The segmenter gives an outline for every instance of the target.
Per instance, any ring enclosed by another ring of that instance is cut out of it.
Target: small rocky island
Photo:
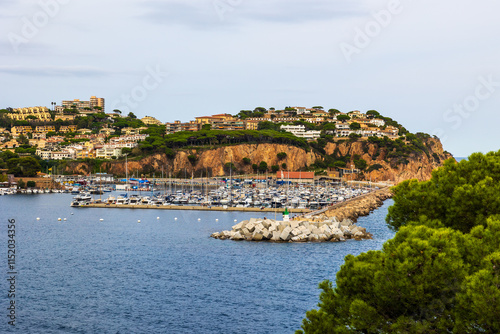
[[[244,240],[249,241],[295,242],[336,242],[351,239],[359,240],[372,238],[371,234],[366,232],[365,228],[357,226],[349,219],[345,219],[341,222],[337,221],[335,217],[329,218],[301,219],[288,220],[286,211],[282,222],[271,219],[258,219],[254,218],[243,221],[233,226],[231,231],[225,231],[218,233],[214,233],[210,236],[217,239],[225,240],[228,239],[238,241]]]

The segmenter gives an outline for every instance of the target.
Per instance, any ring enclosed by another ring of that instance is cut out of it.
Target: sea
[[[392,199],[368,216],[359,219],[358,223],[374,235],[373,240],[332,243],[293,243],[239,242],[209,238],[212,233],[230,229],[236,222],[255,217],[281,218],[281,213],[255,213],[125,209],[71,208],[71,194],[0,195],[0,260],[1,276],[0,333],[9,333],[263,333],[292,333],[299,328],[307,311],[318,307],[320,290],[317,285],[324,280],[334,281],[346,255],[381,249],[384,242],[395,234],[387,228],[384,220]],[[15,267],[8,268],[7,255],[11,239],[15,240]],[[12,300],[15,304],[15,326],[8,323],[12,318]]]

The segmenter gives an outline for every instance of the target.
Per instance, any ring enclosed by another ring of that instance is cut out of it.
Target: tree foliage
[[[394,238],[386,242],[381,251],[372,251],[356,256],[349,255],[337,275],[335,288],[330,281],[322,281],[319,309],[307,312],[300,332],[315,333],[500,333],[500,186],[497,185],[500,177],[500,152],[493,152],[485,155],[477,153],[458,163],[448,160],[443,167],[433,173],[432,179],[426,182],[406,181],[394,188],[394,204],[390,209],[387,220],[391,227],[398,230]]]
[[[5,151],[0,153],[0,168],[4,168],[8,169],[7,174],[13,174],[17,177],[32,177],[37,175],[37,172],[41,171],[41,166],[39,162],[36,158],[30,156],[26,157],[20,157],[16,154],[9,151]]]
[[[450,227],[467,233],[476,225],[485,225],[488,216],[500,213],[500,151],[486,154],[476,153],[458,163],[453,160],[446,161],[443,167],[433,172],[432,179],[423,183],[415,180],[406,181],[393,188],[395,204],[389,208],[389,213],[386,219],[388,224],[395,230],[424,215],[441,221],[444,226]]]
[[[381,251],[369,251],[358,256],[348,255],[338,274],[335,288],[330,281],[322,281],[319,309],[308,311],[302,327],[304,333],[440,333],[453,332],[460,333],[485,332],[492,333],[500,331],[500,305],[497,301],[500,294],[498,287],[499,279],[500,252],[496,251],[500,245],[500,220],[489,220],[486,228],[477,226],[470,235],[448,228],[432,228],[437,222],[425,218],[413,225],[402,227],[393,239],[385,243]]]

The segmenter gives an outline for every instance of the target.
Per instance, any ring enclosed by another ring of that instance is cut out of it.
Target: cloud
[[[36,67],[12,66],[8,66],[2,65],[0,68],[0,73],[18,76],[24,76],[51,77],[101,77],[106,76],[112,74],[119,74],[119,73],[92,67],[84,67],[80,66],[70,67],[58,67],[54,66]]]
[[[253,22],[261,22],[280,24],[298,24],[308,22],[315,22],[355,16],[366,15],[367,11],[361,5],[348,2],[335,3],[330,0],[312,0],[308,1],[298,0],[292,0],[286,1],[282,0],[270,1],[255,0],[251,1],[247,0],[221,0],[199,1],[194,0],[189,2],[174,0],[162,1],[151,0],[141,4],[144,12],[138,17],[153,23],[169,25],[176,24],[198,29],[202,28],[206,29],[223,27],[228,24],[232,25]]]

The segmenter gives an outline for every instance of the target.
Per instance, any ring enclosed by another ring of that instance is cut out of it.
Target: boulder
[[[341,228],[339,227],[341,226],[339,222],[334,222],[329,225],[332,230],[335,229]]]
[[[250,232],[253,232],[255,229],[255,225],[257,225],[253,222],[248,222],[250,223],[246,224],[245,228]]]
[[[272,227],[272,223],[271,221],[266,219],[267,220],[263,220],[261,223],[267,230],[271,225]]]
[[[322,241],[323,242],[328,240],[327,236],[325,234],[322,234],[318,235],[319,242],[320,241]]]
[[[239,241],[244,239],[244,237],[238,232],[236,232],[231,238],[231,240]]]
[[[237,224],[233,226],[232,225],[232,230],[234,231],[238,231],[242,230],[243,227],[244,229],[245,224],[242,223],[244,222],[241,222]]]
[[[332,233],[333,237],[339,240],[342,238],[343,238],[344,234],[340,229],[336,229],[332,231]]]
[[[274,241],[278,241],[282,240],[280,238],[281,232],[277,231],[273,231],[272,233],[272,237],[271,240]]]
[[[362,232],[360,231],[358,231],[354,233],[354,237],[357,238],[362,238],[366,235]]]
[[[287,227],[281,232],[280,237],[283,241],[287,241],[291,239],[291,231],[292,231],[290,227]]]
[[[248,221],[246,222],[249,223],[253,223],[254,225],[257,224],[258,220],[257,218],[252,218]]]
[[[252,239],[255,241],[261,241],[263,239],[263,235],[260,233],[254,233]]]
[[[324,233],[327,232],[331,233],[331,230],[329,226],[327,225],[322,225],[320,228],[320,230],[324,232]]]
[[[311,234],[308,236],[308,240],[314,242],[318,241],[319,239],[317,234]]]
[[[318,235],[322,233],[322,231],[318,228],[314,226],[314,227],[311,228],[311,233],[314,234]]]
[[[291,221],[289,225],[292,229],[295,229],[299,227],[299,222],[297,221]]]
[[[350,226],[352,225],[352,221],[349,219],[345,219],[340,223],[342,227],[343,226]]]

